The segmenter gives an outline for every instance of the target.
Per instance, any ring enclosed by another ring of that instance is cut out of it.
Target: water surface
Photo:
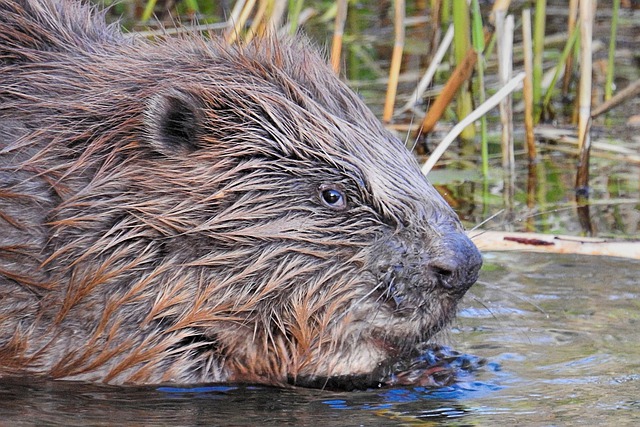
[[[0,381],[0,425],[219,425],[223,426],[266,425],[309,426],[478,425],[638,425],[640,417],[640,262],[610,258],[561,255],[487,253],[480,281],[463,300],[460,314],[452,329],[439,339],[461,351],[486,358],[488,364],[455,386],[437,389],[410,387],[341,393],[316,390],[239,386],[206,386],[188,389],[150,387],[134,388],[101,386],[69,382],[37,382],[20,379]]]

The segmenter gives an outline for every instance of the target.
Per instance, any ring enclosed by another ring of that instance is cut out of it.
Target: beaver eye
[[[333,209],[338,210],[343,210],[347,207],[346,198],[343,191],[335,186],[323,186],[325,185],[319,187],[320,197],[325,205]]]

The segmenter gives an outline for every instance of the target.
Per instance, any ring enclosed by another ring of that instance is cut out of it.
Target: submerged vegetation
[[[148,36],[171,33],[176,26],[223,35],[228,43],[244,43],[254,37],[270,33],[304,33],[326,49],[334,69],[363,96],[387,127],[398,134],[423,162],[429,160],[423,169],[468,222],[476,225],[500,211],[488,228],[640,239],[640,139],[633,134],[640,121],[640,55],[637,48],[640,38],[638,2],[581,0],[532,2],[500,0],[493,2],[452,0],[374,1],[223,0],[139,0],[114,2],[110,13],[130,29]],[[493,103],[467,125],[460,122],[486,101]],[[462,134],[443,136],[453,128]],[[434,165],[448,167],[430,171]],[[457,146],[445,148],[456,140]]]

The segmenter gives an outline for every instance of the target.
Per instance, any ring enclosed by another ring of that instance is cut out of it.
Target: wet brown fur
[[[395,358],[408,355],[417,343],[428,339],[452,318],[457,302],[475,279],[481,260],[451,210],[420,173],[410,153],[384,129],[362,103],[302,40],[260,40],[243,47],[228,47],[193,36],[151,42],[122,36],[116,27],[105,26],[102,14],[83,4],[66,0],[0,0],[0,375],[24,374],[115,383],[245,381],[280,385],[304,379],[366,374]],[[327,188],[345,196],[343,205],[330,205],[322,199]]]

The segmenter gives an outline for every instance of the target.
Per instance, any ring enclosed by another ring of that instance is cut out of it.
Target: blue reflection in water
[[[231,386],[215,385],[210,386],[192,387],[158,387],[157,391],[168,393],[176,394],[193,393],[224,393],[238,389],[238,387]]]
[[[458,400],[462,401],[467,399],[476,398],[505,388],[500,385],[477,381],[457,383],[451,386],[434,388],[423,387],[403,388],[394,388],[380,391],[377,396],[381,398],[381,403],[377,404],[366,404],[358,403],[350,404],[347,400],[339,399],[324,400],[323,403],[334,409],[355,409],[360,410],[383,409],[393,407],[394,404],[412,403],[427,400]]]

